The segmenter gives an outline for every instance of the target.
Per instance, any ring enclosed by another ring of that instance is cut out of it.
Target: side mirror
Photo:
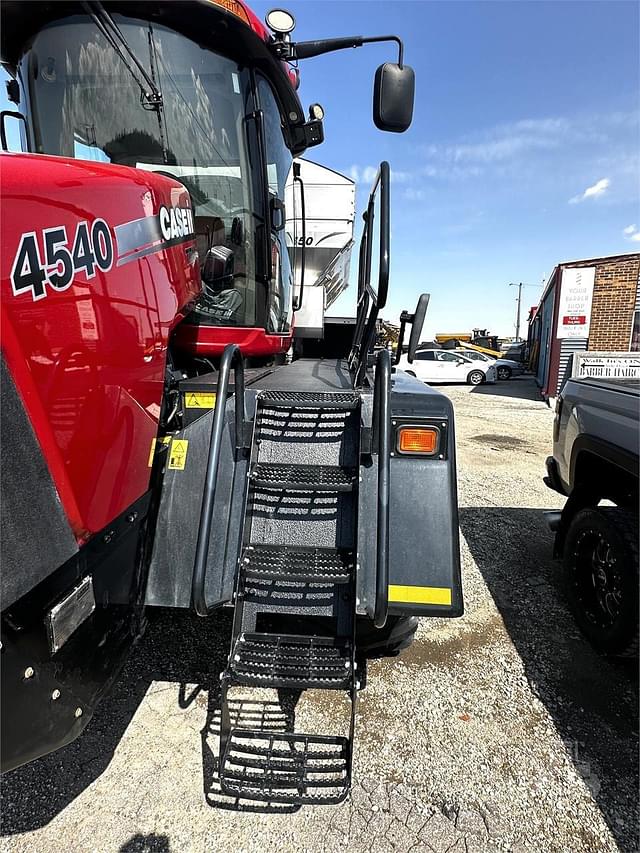
[[[272,195],[270,197],[271,227],[273,231],[278,232],[284,229],[286,218],[284,202],[276,196]]]
[[[385,63],[378,68],[375,75],[373,102],[373,119],[376,126],[380,130],[400,133],[405,131],[411,126],[413,112],[415,85],[415,77],[413,69],[409,66],[392,63]]]
[[[420,339],[429,302],[430,296],[428,293],[423,293],[419,298],[415,313],[413,314],[403,311],[400,317],[400,328],[394,363],[398,363],[402,355],[403,344],[406,324],[410,322],[412,326],[407,355],[407,361],[412,364],[413,362]]]

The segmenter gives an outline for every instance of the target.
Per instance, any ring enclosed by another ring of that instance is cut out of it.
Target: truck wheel
[[[468,383],[472,385],[476,386],[480,384],[484,381],[485,377],[483,371],[475,370],[470,372],[467,378]]]
[[[377,629],[369,619],[358,618],[356,626],[356,648],[358,656],[369,659],[376,658],[397,656],[401,651],[412,644],[418,625],[418,621],[416,617],[389,616],[383,628]]]
[[[570,524],[565,541],[563,563],[567,597],[575,618],[581,630],[597,649],[608,654],[634,656],[638,649],[638,516],[628,510],[612,507],[600,507],[580,510]]]
[[[507,380],[511,378],[512,372],[511,368],[507,367],[498,367],[497,371],[497,375],[498,379],[503,380]]]

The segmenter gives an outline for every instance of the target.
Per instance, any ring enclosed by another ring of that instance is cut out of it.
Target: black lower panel
[[[143,542],[149,501],[146,495],[109,526],[108,536],[97,535],[74,557],[2,613],[1,694],[1,755],[3,772],[24,764],[63,746],[78,736],[90,719],[97,704],[116,678],[140,632],[143,612],[141,606],[144,577]],[[52,652],[45,624],[51,608],[62,600],[87,576],[92,577],[96,609],[81,623],[57,652]]]
[[[0,522],[2,533],[2,566],[0,590],[4,608],[25,594],[77,551],[77,544],[63,509],[40,446],[3,357],[1,363],[0,449],[0,467],[2,471],[0,498]]]

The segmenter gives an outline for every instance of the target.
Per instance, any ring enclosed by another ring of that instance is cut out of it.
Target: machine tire
[[[497,368],[497,378],[500,380],[506,380],[510,379],[512,375],[512,371],[510,367],[502,367]]]
[[[467,382],[472,385],[476,386],[482,384],[485,380],[485,376],[483,372],[479,370],[473,370],[468,374],[467,378]]]
[[[616,507],[585,508],[576,513],[569,526],[564,544],[563,563],[565,587],[568,602],[578,625],[583,633],[597,650],[607,654],[629,657],[636,656],[638,651],[639,608],[638,549],[638,515],[628,510]]]
[[[410,646],[413,641],[418,625],[418,619],[414,616],[389,616],[383,628],[377,629],[369,619],[358,618],[356,625],[356,647],[358,656],[363,658],[372,659],[386,657],[395,657],[404,649]]]

